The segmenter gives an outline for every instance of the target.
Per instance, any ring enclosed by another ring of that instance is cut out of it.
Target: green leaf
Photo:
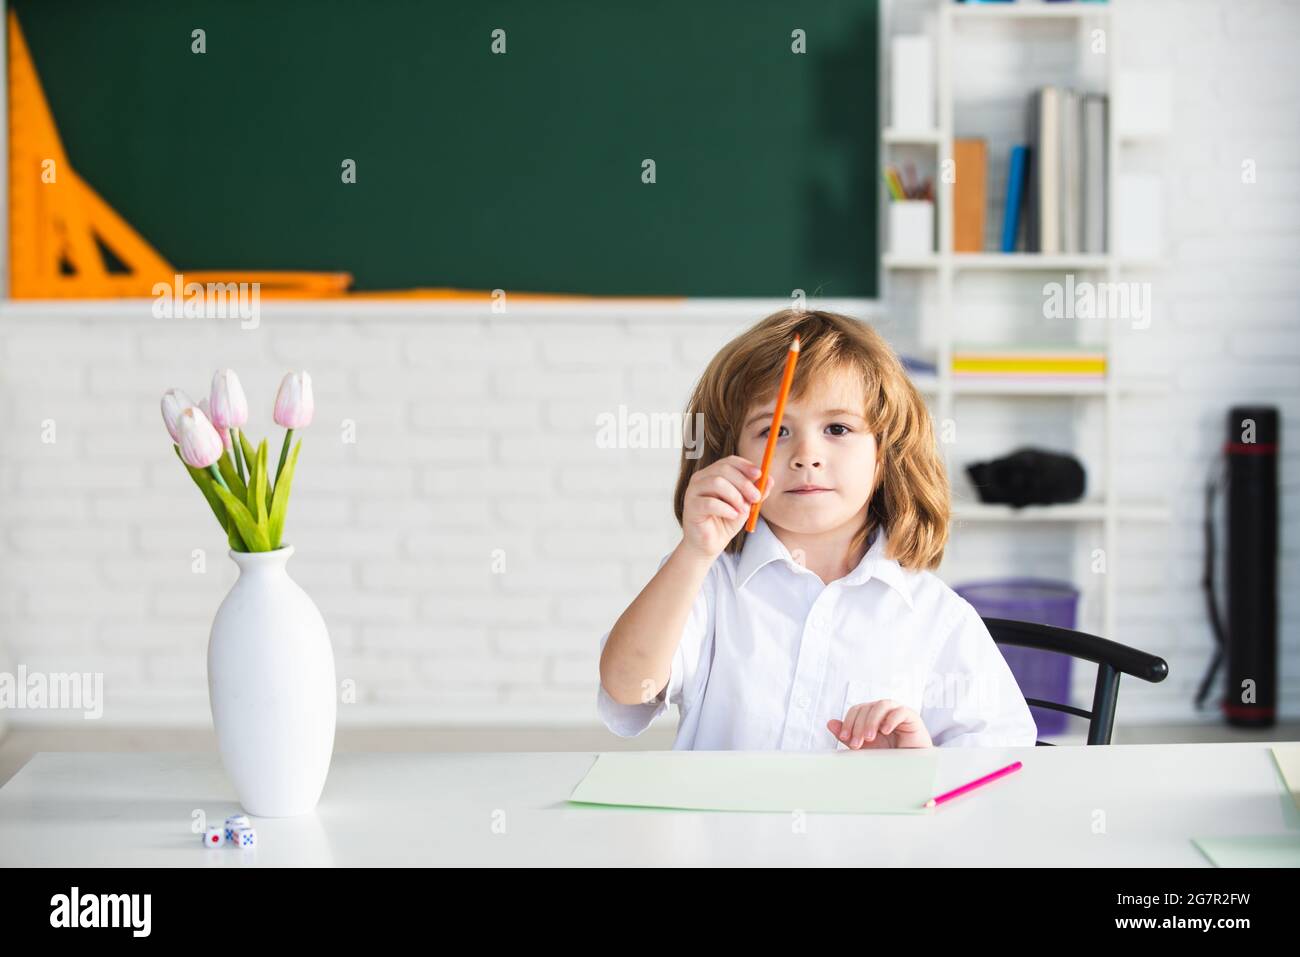
[[[234,525],[228,521],[225,507],[215,491],[216,486],[210,474],[205,470],[197,469],[185,463],[180,454],[179,447],[174,445],[174,450],[189,474],[204,496],[223,529],[227,533],[228,541],[232,549],[246,551],[243,541]]]
[[[224,504],[227,512],[247,546],[248,551],[254,552],[271,550],[264,525],[259,525],[253,518],[247,507],[225,489],[214,484],[213,489]]]
[[[248,471],[248,485],[253,485],[253,471],[258,452],[246,438],[241,429],[239,437],[244,454],[245,463]],[[265,499],[266,507],[269,511],[272,501],[272,488],[268,479],[265,489]],[[252,511],[253,504],[250,498],[245,493],[244,497]],[[265,444],[265,438],[261,444]]]
[[[247,495],[245,484],[239,477],[238,473],[233,464],[229,455],[224,452],[217,462],[219,471],[233,494],[242,499]]]
[[[301,447],[300,439],[286,460],[285,466],[275,486],[273,500],[269,520],[269,538],[272,549],[279,548],[286,514],[291,485],[297,458]]]
[[[254,496],[256,489],[256,455],[249,462],[246,487],[243,494],[239,496],[240,500],[244,503],[249,510],[251,514],[255,515],[255,501]]]
[[[243,552],[248,550],[246,546],[233,523],[231,523],[227,531],[228,543],[232,550]]]
[[[247,438],[243,430],[239,429],[239,437],[240,443],[243,454],[246,470],[251,478],[251,471],[252,465],[256,457],[256,451]]]
[[[259,525],[265,528],[268,521],[268,511],[269,501],[266,466],[267,456],[267,442],[264,438],[258,447],[256,462],[248,504],[250,512],[255,514]]]
[[[227,525],[224,507],[219,499],[212,490],[212,478],[206,471],[197,469],[185,463],[178,446],[174,444],[173,447],[176,455],[204,496],[218,520],[224,531]]]

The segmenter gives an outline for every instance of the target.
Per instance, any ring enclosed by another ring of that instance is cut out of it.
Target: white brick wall
[[[307,367],[313,374],[318,414],[304,441],[286,533],[296,550],[289,571],[313,596],[329,622],[340,678],[356,681],[359,703],[341,708],[341,722],[591,723],[596,642],[672,544],[671,496],[677,450],[596,448],[596,414],[603,411],[679,412],[707,353],[776,303],[719,312],[610,312],[573,317],[552,308],[490,317],[453,311],[344,307],[319,317],[310,309],[265,303],[260,329],[242,331],[234,321],[153,319],[147,305],[7,307],[0,328],[0,533],[0,604],[7,650],[30,671],[103,671],[107,724],[208,722],[204,655],[212,614],[236,576],[212,516],[172,454],[157,408],[162,390],[177,385],[199,397],[217,366],[237,368],[253,406],[250,436],[270,435],[273,459],[280,440],[269,413],[276,384],[287,367]],[[14,711],[15,724],[67,721],[67,713]],[[191,571],[195,548],[207,550],[206,574]],[[343,444],[340,425],[355,420],[356,444]],[[44,421],[54,420],[56,442],[40,441]],[[505,574],[491,572],[496,549],[504,554]]]
[[[261,329],[241,331],[234,322],[152,319],[146,306],[4,306],[0,324],[0,670],[102,671],[108,724],[207,724],[205,656],[210,618],[236,575],[214,521],[169,448],[157,407],[162,390],[177,385],[201,396],[218,365],[237,369],[254,404],[250,432],[279,441],[269,415],[275,385],[286,368],[307,367],[316,384],[317,421],[306,434],[286,536],[297,548],[289,571],[317,600],[330,626],[340,678],[356,680],[359,703],[340,708],[340,723],[593,724],[597,642],[676,541],[671,509],[676,450],[599,450],[594,441],[598,411],[679,412],[694,380],[721,342],[777,306],[512,310],[510,316],[485,317],[466,310],[348,305],[316,308],[265,304]],[[1175,133],[1159,151],[1132,154],[1166,173],[1171,268],[1151,276],[1158,307],[1151,331],[1124,335],[1126,373],[1167,372],[1175,385],[1170,396],[1126,399],[1117,489],[1126,497],[1168,493],[1175,521],[1121,530],[1118,639],[1168,657],[1172,677],[1161,686],[1123,685],[1120,720],[1191,718],[1189,701],[1211,648],[1198,587],[1200,488],[1208,455],[1221,443],[1224,412],[1232,402],[1275,401],[1283,414],[1281,604],[1283,713],[1300,711],[1300,551],[1296,470],[1300,415],[1300,278],[1293,265],[1300,240],[1300,92],[1292,46],[1300,24],[1300,5],[1189,0],[1130,3],[1126,64],[1172,68],[1176,80]],[[1077,578],[1087,586],[1081,626],[1096,625],[1098,584],[1086,578],[1097,526],[969,525],[957,529],[942,574],[951,581],[1030,571]],[[957,408],[961,442],[950,451],[954,464],[1000,452],[1024,437],[1062,437],[1086,451],[1097,444],[1097,400],[966,401]],[[959,289],[964,322],[992,324],[1040,306],[1038,287],[1003,277],[984,277]],[[893,284],[880,327],[902,347],[917,343],[933,293],[901,281]],[[991,90],[1025,84],[1024,64],[983,53],[977,61]],[[14,725],[67,722],[65,712],[16,712],[0,717]],[[1237,174],[1245,156],[1258,161],[1258,183],[1245,187]],[[1060,65],[1041,51],[1027,55],[1035,77]],[[190,571],[195,547],[207,550],[207,574]],[[356,421],[356,445],[339,441],[343,419]],[[39,440],[45,419],[56,421],[57,442]],[[495,549],[504,550],[506,572],[490,571]],[[1091,672],[1076,676],[1084,705]]]

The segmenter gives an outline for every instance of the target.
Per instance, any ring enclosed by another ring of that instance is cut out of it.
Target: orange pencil
[[[781,385],[778,394],[772,421],[761,465],[761,472],[758,483],[760,495],[765,488],[784,409],[791,386],[800,349],[800,340],[797,334],[787,354]],[[761,505],[761,501],[752,504],[749,516],[745,527],[747,532],[754,532]]]

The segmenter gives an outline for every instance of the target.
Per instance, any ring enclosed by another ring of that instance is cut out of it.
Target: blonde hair
[[[947,540],[950,512],[949,485],[928,409],[892,349],[868,324],[834,312],[784,309],[765,318],[727,344],[712,359],[694,389],[687,408],[688,422],[698,413],[704,414],[704,442],[699,457],[689,458],[684,450],[674,497],[674,512],[680,526],[686,489],[694,473],[734,453],[746,414],[754,405],[775,397],[789,346],[797,333],[802,345],[791,390],[791,398],[802,398],[811,383],[839,369],[862,376],[866,398],[864,416],[877,439],[877,482],[870,494],[866,520],[852,542],[854,551],[864,545],[878,525],[886,530],[889,555],[905,568],[925,569],[939,566]],[[726,547],[727,553],[739,553],[747,533],[742,528]]]

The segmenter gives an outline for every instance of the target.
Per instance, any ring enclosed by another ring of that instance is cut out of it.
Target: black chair
[[[1118,643],[1076,631],[1035,623],[996,618],[982,618],[995,643],[1037,649],[1064,654],[1096,663],[1097,673],[1091,712],[1064,704],[1026,697],[1027,704],[1089,719],[1089,727],[1086,745],[1110,745],[1118,695],[1120,674],[1129,674],[1155,684],[1167,678],[1168,668],[1165,660]],[[1037,741],[1038,746],[1051,746],[1049,742]]]

